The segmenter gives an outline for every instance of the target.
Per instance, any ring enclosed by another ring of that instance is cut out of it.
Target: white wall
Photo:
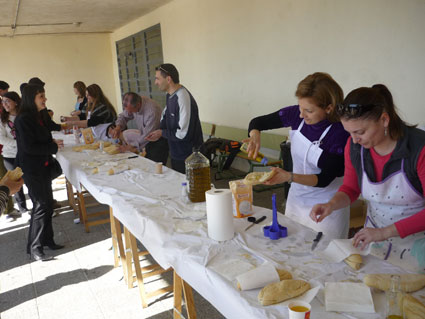
[[[37,76],[45,82],[46,95],[48,99],[47,106],[55,111],[55,120],[59,121],[60,115],[67,115],[73,110],[76,100],[73,90],[73,83],[79,79],[87,85],[94,83],[99,84],[108,98],[114,103],[116,99],[112,67],[112,57],[109,34],[75,34],[73,35],[47,35],[17,36],[13,38],[0,38],[0,79],[9,83],[11,91],[15,91],[20,94],[19,87],[22,82],[26,82],[32,77]]]
[[[384,83],[390,88],[404,118],[412,123],[425,122],[425,109],[422,105],[422,94],[425,90],[425,64],[424,60],[425,44],[425,1],[421,0],[262,0],[176,0],[114,31],[111,37],[115,83],[118,100],[120,95],[116,61],[115,42],[160,22],[162,34],[164,61],[174,63],[181,73],[181,81],[193,94],[199,104],[201,120],[245,129],[252,117],[274,111],[280,107],[297,103],[294,94],[297,83],[308,74],[318,71],[328,72],[338,81],[346,93],[360,86],[369,86],[376,83]]]

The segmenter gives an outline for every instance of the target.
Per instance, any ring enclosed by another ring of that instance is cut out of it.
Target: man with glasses
[[[185,174],[185,160],[192,152],[193,147],[200,147],[203,142],[203,138],[197,103],[188,90],[179,83],[179,74],[175,66],[167,63],[168,64],[162,64],[156,68],[155,83],[160,90],[166,92],[166,107],[163,112],[160,129],[154,131],[145,138],[149,141],[157,141],[161,136],[167,139],[170,150],[172,168],[177,171]]]
[[[140,134],[137,134],[134,140],[134,145],[127,145],[122,147],[122,151],[133,151],[132,146],[137,148],[138,151],[146,150],[146,158],[150,159],[156,162],[162,162],[165,166],[168,158],[168,144],[165,138],[160,137],[157,141],[150,142],[145,139],[147,135],[156,130],[159,129],[162,109],[154,100],[144,96],[140,96],[136,93],[132,92],[127,92],[123,98],[123,107],[124,111],[119,115],[115,123],[116,124],[115,128],[111,131],[112,138],[119,138],[121,132],[127,128],[128,121],[133,120]]]

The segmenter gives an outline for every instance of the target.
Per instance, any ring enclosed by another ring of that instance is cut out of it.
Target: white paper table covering
[[[273,241],[263,236],[261,226],[271,223],[272,210],[254,207],[255,217],[267,216],[267,220],[260,225],[253,226],[248,232],[243,232],[249,223],[244,219],[235,219],[235,237],[231,240],[219,243],[208,238],[205,220],[193,222],[204,225],[194,231],[185,233],[177,232],[173,225],[181,220],[172,217],[185,217],[202,216],[205,212],[205,203],[197,204],[185,203],[180,199],[181,182],[185,180],[185,176],[165,167],[163,175],[154,174],[155,163],[144,158],[131,159],[133,169],[116,175],[88,175],[80,164],[89,159],[87,154],[72,152],[68,147],[58,153],[58,158],[68,179],[72,177],[76,186],[81,182],[88,191],[100,202],[113,208],[114,216],[119,219],[150,252],[157,262],[164,268],[172,266],[183,279],[209,301],[227,318],[288,318],[288,309],[281,304],[264,307],[260,305],[257,299],[259,289],[247,291],[237,291],[235,278],[229,280],[213,269],[232,258],[249,263],[255,268],[267,261],[291,272],[294,277],[309,281],[316,280],[323,286],[330,278],[337,277],[341,280],[361,280],[365,272],[353,272],[344,263],[328,264],[324,259],[311,255],[311,244],[317,233],[279,214],[279,223],[288,227],[288,237]],[[312,302],[311,318],[348,318],[343,314],[325,311],[323,298],[315,298]],[[399,268],[371,256],[367,256],[364,268],[367,273],[375,273],[382,268],[399,273],[403,271]],[[377,314],[356,314],[357,319],[376,319],[382,317],[384,309],[377,309]],[[316,249],[324,249],[329,243],[325,235]]]

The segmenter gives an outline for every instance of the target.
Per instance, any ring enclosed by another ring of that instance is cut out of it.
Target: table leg
[[[194,302],[192,289],[189,284],[187,284],[174,270],[174,306],[173,315],[174,319],[181,319],[182,303],[182,290],[183,290],[187,313],[188,319],[196,319],[196,311]]]

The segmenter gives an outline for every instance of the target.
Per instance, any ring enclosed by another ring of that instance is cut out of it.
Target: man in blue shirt
[[[172,168],[177,171],[185,174],[185,160],[192,152],[193,147],[200,147],[203,142],[203,138],[197,103],[193,97],[187,89],[179,83],[179,74],[175,66],[171,64],[162,64],[156,68],[155,83],[161,91],[166,92],[166,106],[163,111],[159,129],[152,132],[145,139],[149,141],[156,141],[162,136],[168,140]]]

